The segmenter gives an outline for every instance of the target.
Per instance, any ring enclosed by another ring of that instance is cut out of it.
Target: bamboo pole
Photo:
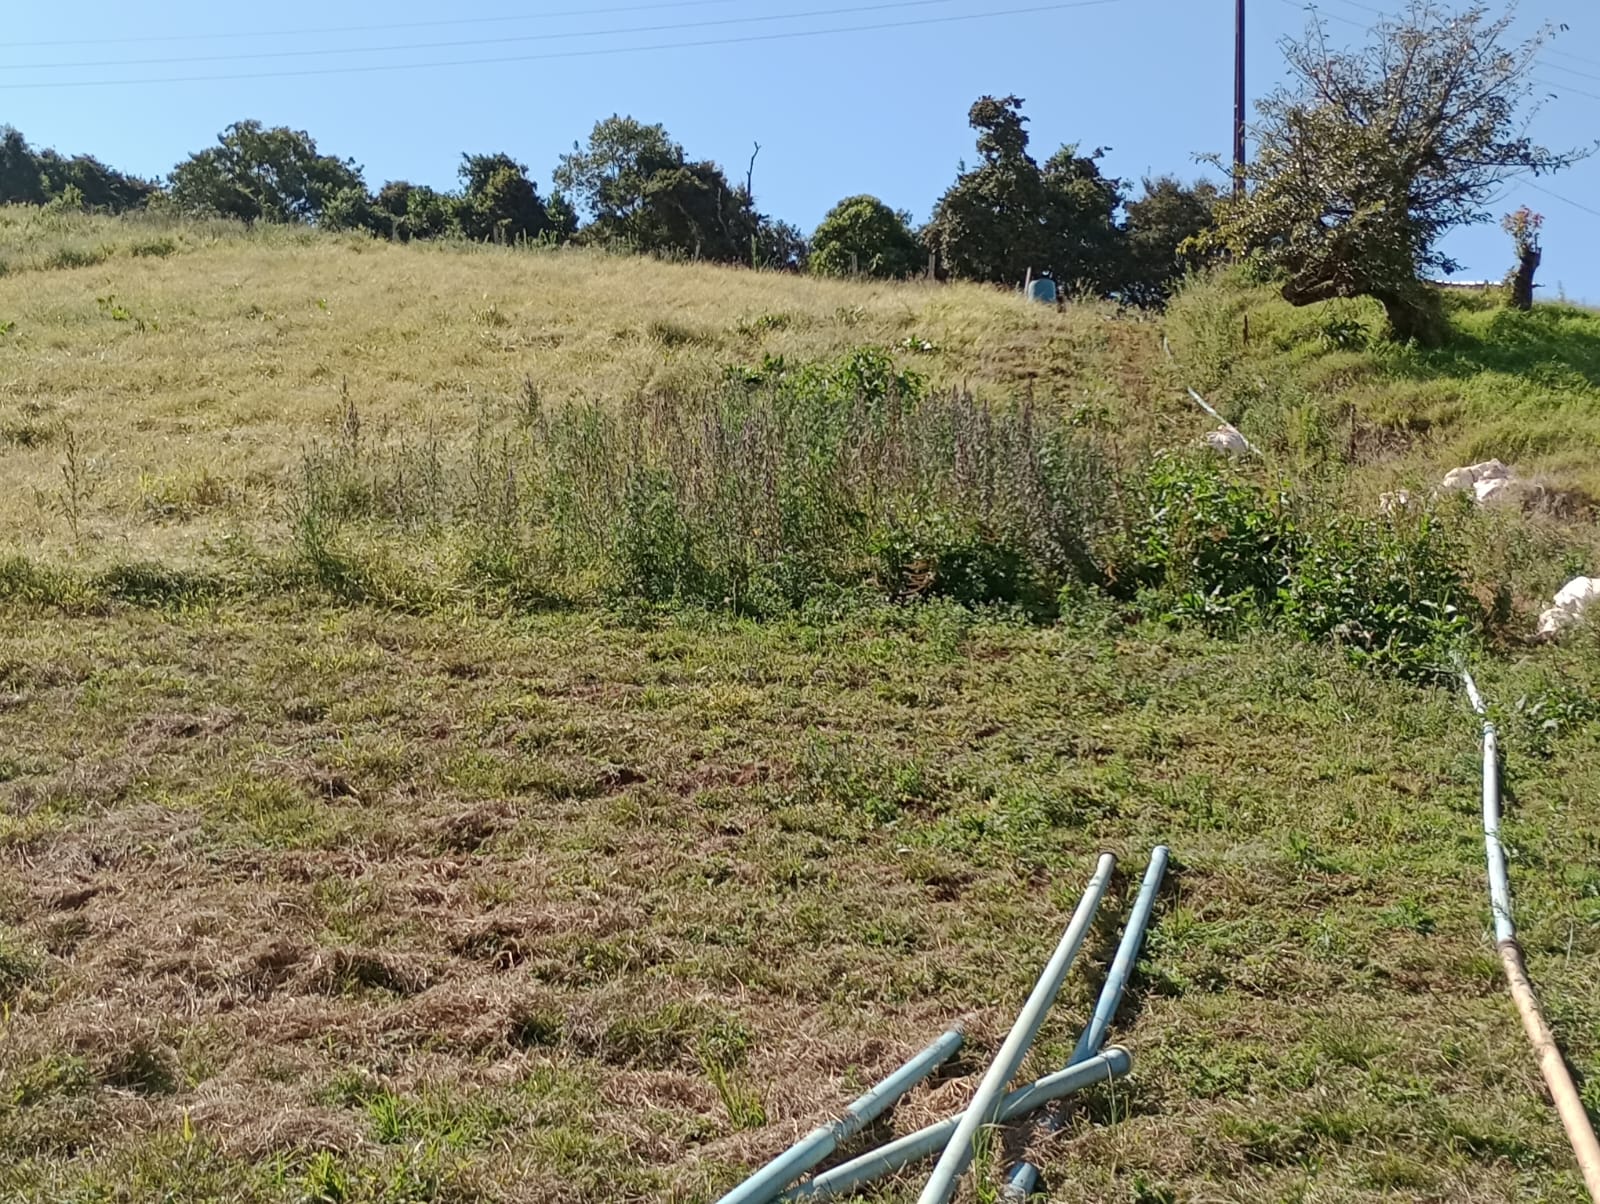
[[[1600,1204],[1600,1146],[1569,1069],[1542,1012],[1527,971],[1521,947],[1516,940],[1504,850],[1499,838],[1501,806],[1496,727],[1487,717],[1486,706],[1470,673],[1462,672],[1463,680],[1474,711],[1483,719],[1483,814],[1490,897],[1498,948],[1513,999],[1580,1170],[1591,1201]]]

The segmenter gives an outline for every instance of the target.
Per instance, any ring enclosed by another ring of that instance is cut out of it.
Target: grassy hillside
[[[1198,388],[1232,399],[1243,427],[1271,432],[1281,450],[1387,468],[1392,476],[1497,457],[1560,488],[1578,491],[1586,507],[1600,494],[1595,453],[1600,437],[1600,313],[1561,303],[1542,304],[1528,314],[1507,309],[1491,294],[1446,295],[1455,335],[1449,346],[1436,352],[1381,342],[1382,312],[1374,302],[1338,302],[1294,310],[1264,290],[1224,279],[1189,289],[1171,313],[1174,342]]]
[[[573,253],[431,245],[0,210],[0,912],[0,1198],[45,1201],[707,1201],[963,1015],[973,1046],[954,1073],[904,1101],[879,1136],[957,1108],[1012,1018],[1102,848],[1123,858],[1111,899],[1029,1067],[1050,1070],[1069,1053],[1152,843],[1169,843],[1175,865],[1114,1038],[1134,1051],[1133,1077],[1084,1096],[1054,1139],[1007,1130],[964,1197],[985,1200],[1005,1160],[1032,1141],[1055,1200],[1580,1200],[1583,1192],[1500,979],[1483,892],[1476,724],[1437,667],[1457,647],[1477,659],[1505,733],[1513,885],[1530,966],[1592,1108],[1600,1108],[1599,640],[1586,630],[1555,646],[1529,640],[1539,601],[1575,570],[1600,572],[1592,519],[1600,315],[1551,305],[1524,316],[1459,302],[1455,345],[1428,356],[1379,344],[1363,307],[1293,310],[1238,280],[1197,281],[1162,321],[1088,305],[1048,311],[978,288],[830,282]],[[1514,508],[1420,500],[1446,467],[1495,454],[1546,486]],[[1265,449],[1264,459],[1222,469],[1188,451],[1208,425],[1181,391],[1194,383]],[[1416,513],[1378,518],[1378,492],[1413,487]],[[870,1198],[914,1200],[913,1177]]]
[[[577,252],[533,252],[452,244],[396,246],[361,237],[316,237],[309,232],[68,217],[0,209],[0,403],[0,441],[10,482],[0,518],[11,545],[64,551],[72,536],[61,516],[37,501],[58,495],[65,440],[73,438],[88,467],[79,553],[89,558],[192,553],[201,541],[236,526],[255,533],[271,529],[307,446],[336,429],[348,398],[374,433],[386,426],[436,431],[450,456],[483,421],[502,425],[530,387],[549,405],[588,401],[617,405],[655,395],[687,395],[714,384],[727,364],[758,364],[767,356],[814,362],[866,345],[897,349],[939,388],[965,383],[1005,394],[1031,379],[1065,373],[1108,400],[1119,381],[1119,349],[1134,337],[1103,331],[1099,313],[1039,314],[1017,300],[970,287],[940,288],[825,281]]]

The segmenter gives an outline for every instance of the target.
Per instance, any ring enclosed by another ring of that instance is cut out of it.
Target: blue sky
[[[159,175],[234,120],[249,117],[310,130],[325,151],[356,158],[373,187],[392,177],[450,187],[461,151],[507,151],[528,164],[545,190],[557,156],[613,111],[664,123],[692,156],[716,158],[738,179],[757,140],[756,191],[763,210],[810,229],[837,198],[868,191],[922,218],[973,148],[966,109],[982,93],[1023,95],[1040,159],[1062,142],[1105,147],[1112,174],[1201,173],[1194,156],[1230,146],[1233,5],[1226,0],[1106,0],[1073,8],[1053,0],[475,0],[443,5],[415,0],[292,0],[264,7],[175,0],[135,7],[124,0],[79,0],[74,4],[12,4],[0,35],[0,122],[16,125],[36,144],[90,153],[127,170]],[[1551,146],[1592,145],[1600,135],[1600,14],[1592,0],[1523,0],[1518,21],[1530,29],[1542,19],[1570,24],[1537,74],[1551,93],[1533,132]],[[1496,212],[1526,203],[1545,214],[1545,292],[1600,302],[1600,161],[1600,157],[1541,183],[1576,205],[1522,184],[1511,185]],[[1250,86],[1256,96],[1284,77],[1277,39],[1303,30],[1308,11],[1294,0],[1249,0]],[[1449,239],[1465,278],[1499,277],[1509,265],[1509,240],[1491,223]],[[1359,38],[1375,10],[1398,7],[1400,0],[1320,0],[1335,40]],[[356,69],[486,59],[504,61],[393,70]],[[717,42],[635,52],[621,48]]]

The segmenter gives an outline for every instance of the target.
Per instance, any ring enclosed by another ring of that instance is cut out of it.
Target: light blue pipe
[[[1154,905],[1168,865],[1169,851],[1165,846],[1158,846],[1152,851],[1151,860],[1090,1021],[1083,1031],[1069,1061],[1069,1066],[1078,1064],[1098,1051],[1113,1020],[1141,947]],[[1025,1161],[1012,1170],[1001,1198],[1008,1204],[1022,1204],[1036,1191],[1040,1171],[1033,1163]],[[1041,1127],[1047,1134],[1059,1128],[1058,1117],[1048,1116]]]
[[[793,1201],[825,1201],[852,1194],[864,1185],[945,1148],[964,1117],[955,1115],[862,1155],[793,1188],[780,1199],[786,1204]],[[1131,1069],[1131,1056],[1126,1049],[1113,1046],[1096,1056],[1045,1077],[1028,1086],[1012,1092],[990,1105],[985,1123],[1005,1122],[1028,1114],[1049,1103],[1100,1082],[1127,1075]]]
[[[1501,811],[1496,727],[1487,717],[1486,706],[1470,673],[1463,670],[1462,677],[1473,709],[1483,720],[1482,808],[1490,898],[1497,945],[1515,939],[1507,866],[1504,850],[1500,840]]]
[[[1006,1088],[1020,1067],[1083,942],[1108,885],[1115,863],[1114,855],[1103,854],[1065,933],[985,1076],[918,1199],[918,1204],[945,1204],[971,1158],[979,1130],[991,1120]]]
[[[853,1102],[838,1120],[814,1130],[721,1198],[718,1204],[767,1204],[778,1196],[785,1186],[821,1162],[946,1061],[961,1047],[965,1035],[958,1025],[945,1033],[920,1053]]]

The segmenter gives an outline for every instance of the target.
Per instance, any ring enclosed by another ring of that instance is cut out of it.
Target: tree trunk
[[[1542,261],[1542,250],[1532,246],[1520,249],[1519,262],[1512,279],[1511,296],[1511,305],[1518,310],[1527,311],[1532,310],[1534,299],[1534,281],[1536,273]]]
[[[1422,347],[1436,348],[1445,344],[1448,328],[1437,294],[1420,283],[1414,290],[1373,294],[1385,309],[1392,338],[1400,342],[1415,342]]]

